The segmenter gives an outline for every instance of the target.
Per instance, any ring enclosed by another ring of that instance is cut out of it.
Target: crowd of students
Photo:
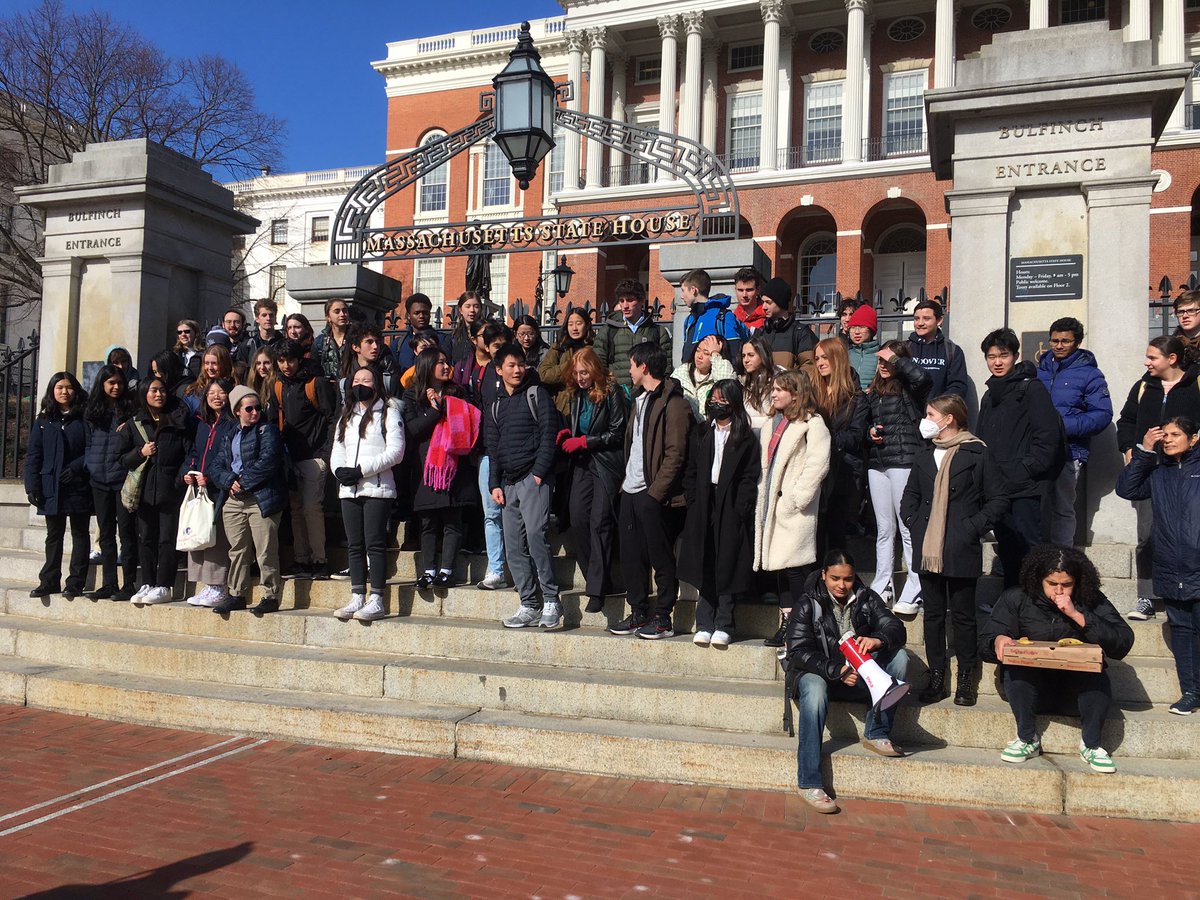
[[[1101,592],[1095,568],[1074,546],[1076,490],[1088,460],[1090,440],[1113,422],[1108,386],[1074,318],[1051,323],[1049,352],[1027,361],[1012,330],[996,329],[980,345],[989,373],[975,417],[963,351],[944,334],[939,302],[918,302],[909,339],[879,342],[875,310],[846,301],[835,334],[821,339],[797,317],[790,285],[749,268],[737,272],[735,298],[713,294],[705,271],[686,274],[683,363],[671,371],[672,332],[647,314],[645,287],[630,279],[616,286],[616,313],[598,329],[583,310],[571,310],[551,346],[529,316],[509,326],[486,319],[480,297],[463,295],[451,335],[430,328],[431,300],[418,293],[405,300],[408,328],[391,342],[342,300],[329,301],[320,334],[299,314],[275,330],[276,304],[259,300],[251,329],[235,308],[203,337],[196,321],[180,321],[175,346],[155,355],[141,377],[126,350],[114,347],[88,393],[68,371],[52,375],[29,439],[25,478],[29,500],[47,520],[46,559],[34,596],[82,594],[88,565],[90,516],[98,522],[100,583],[91,596],[151,605],[174,600],[180,508],[188,494],[206,493],[214,505],[217,537],[211,547],[188,553],[189,604],[226,613],[248,607],[253,563],[262,585],[257,614],[278,610],[284,577],[327,579],[326,486],[331,474],[347,545],[349,596],[335,616],[371,621],[387,614],[387,548],[400,531],[420,537],[419,591],[456,586],[456,555],[472,540],[481,541],[489,562],[481,589],[516,588],[518,605],[504,627],[559,629],[565,619],[550,537],[553,522],[568,535],[581,570],[587,612],[601,612],[617,558],[629,609],[608,631],[653,640],[672,637],[681,580],[698,589],[695,645],[724,648],[736,636],[735,601],[761,599],[779,603],[781,627],[768,641],[789,670],[801,716],[797,779],[807,801],[821,812],[835,809],[818,772],[827,699],[864,690],[837,645],[847,631],[896,678],[906,671],[904,617],[923,612],[929,680],[920,700],[974,705],[979,659],[996,661],[1011,639],[1078,637],[1118,659],[1130,651],[1133,633]],[[1182,694],[1170,711],[1186,716],[1200,706],[1200,536],[1198,463],[1200,294],[1184,293],[1176,304],[1181,332],[1149,342],[1145,375],[1131,388],[1116,424],[1127,464],[1116,490],[1137,507],[1139,600],[1130,618],[1150,618],[1165,603]],[[1019,735],[1002,757],[1016,763],[1040,753],[1033,715],[1049,701],[1075,707],[1083,718],[1081,757],[1097,773],[1115,768],[1099,737],[1110,694],[1107,676],[1005,668],[1004,681]],[[984,537],[994,533],[1006,590],[992,608],[977,601]],[[861,583],[846,538],[875,531],[876,568],[870,586]],[[897,756],[887,713],[869,716],[863,744],[883,756]],[[281,572],[279,531],[286,515],[292,532],[290,570]],[[68,525],[73,545],[65,584],[60,575]],[[897,540],[904,565],[900,583],[894,565]]]

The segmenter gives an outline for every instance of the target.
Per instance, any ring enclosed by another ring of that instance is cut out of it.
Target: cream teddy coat
[[[814,562],[816,557],[817,516],[823,479],[829,468],[831,456],[831,442],[828,430],[820,415],[814,415],[806,421],[793,421],[784,432],[776,450],[774,466],[769,466],[768,449],[774,429],[774,420],[763,425],[760,436],[762,470],[755,514],[755,569],[761,571],[777,571]]]

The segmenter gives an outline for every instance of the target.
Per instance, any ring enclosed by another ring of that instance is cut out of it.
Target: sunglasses
[[[261,408],[257,405],[249,406],[243,405],[241,408],[242,411],[249,412],[258,412]]]
[[[193,332],[189,329],[182,329],[177,331],[177,335],[192,334]]]

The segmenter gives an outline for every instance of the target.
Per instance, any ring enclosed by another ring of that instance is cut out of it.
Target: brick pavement
[[[18,707],[0,707],[0,832],[157,776],[162,780],[0,837],[0,895],[62,897],[385,897],[582,897],[945,896],[1198,896],[1192,854],[1200,836],[1200,825],[1040,816],[853,800],[834,818],[812,814],[796,795],[674,785],[474,763],[265,742],[107,722]],[[13,813],[108,780],[112,784],[14,817]]]

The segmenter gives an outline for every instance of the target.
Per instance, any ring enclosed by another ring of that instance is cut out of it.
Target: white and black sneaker
[[[347,567],[331,574],[329,577],[334,580],[350,580],[350,573],[348,565]]]
[[[1144,621],[1152,619],[1156,617],[1156,612],[1153,600],[1148,597],[1139,597],[1134,608],[1126,614],[1127,618],[1131,620]]]

